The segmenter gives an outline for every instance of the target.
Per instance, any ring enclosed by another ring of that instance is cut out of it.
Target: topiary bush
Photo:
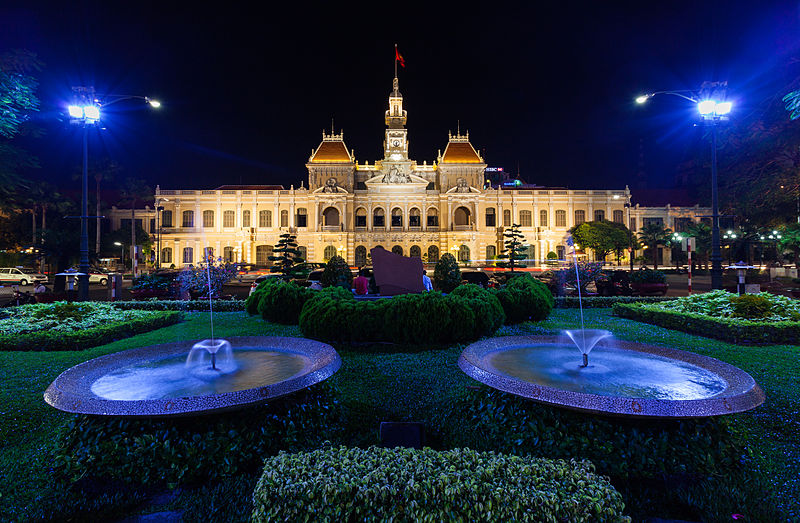
[[[731,297],[730,301],[733,308],[732,317],[750,319],[759,319],[769,317],[773,306],[772,302],[767,296],[759,295],[744,294],[740,296]]]
[[[475,322],[474,327],[476,337],[481,337],[494,333],[506,320],[506,316],[503,308],[497,297],[492,293],[474,284],[464,284],[455,288],[450,295],[465,300],[475,316]]]
[[[347,262],[341,256],[333,256],[328,262],[321,276],[320,281],[323,287],[338,286],[350,290],[352,286],[353,275]]]
[[[444,253],[435,265],[433,281],[435,288],[445,293],[449,293],[461,284],[461,273],[457,262],[454,256],[449,253]]]
[[[419,450],[403,448],[388,449],[373,447],[366,449],[329,447],[310,452],[294,454],[281,453],[265,462],[264,473],[256,484],[252,522],[311,520],[325,522],[360,521],[631,521],[623,515],[624,503],[621,496],[604,477],[595,474],[593,465],[586,461],[549,460],[457,449],[440,452],[427,448]]]
[[[281,450],[297,450],[315,448],[325,440],[335,438],[341,424],[341,410],[328,385],[323,383],[264,405],[234,412],[190,417],[140,419],[78,415],[73,418],[60,438],[55,460],[55,469],[58,477],[67,485],[81,478],[97,481],[119,481],[155,487],[202,484],[256,471],[265,457]]]
[[[527,274],[523,274],[510,279],[506,285],[498,290],[494,291],[495,295],[501,304],[505,314],[505,321],[508,325],[525,321],[541,321],[547,318],[555,303],[552,294],[544,283]]]
[[[298,285],[292,282],[286,282],[279,280],[274,283],[262,286],[254,293],[259,295],[256,311],[267,321],[283,324],[297,324],[304,303],[313,296],[315,291]]]

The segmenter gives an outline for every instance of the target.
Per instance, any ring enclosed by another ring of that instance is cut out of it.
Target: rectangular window
[[[409,226],[412,227],[420,227],[420,223],[421,223],[420,219],[420,215],[410,215],[409,220]]]
[[[356,215],[355,218],[355,226],[357,227],[364,228],[366,227],[367,219],[366,215]]]
[[[156,230],[156,220],[157,219],[153,218],[151,219],[150,220],[150,232],[155,232]]]
[[[385,225],[384,216],[382,215],[374,215],[373,220],[373,226],[376,227],[384,227]]]
[[[531,211],[527,210],[521,210],[520,213],[520,227],[532,227],[532,215]]]
[[[511,211],[507,209],[503,211],[503,226],[505,227],[509,227],[512,225],[511,222]]]
[[[193,227],[193,215],[194,215],[193,211],[184,211],[182,215],[182,227]]]
[[[427,227],[438,227],[439,224],[438,219],[438,215],[428,215],[427,218]]]
[[[392,215],[391,218],[391,226],[397,228],[401,228],[402,226],[402,216],[400,215]]]
[[[555,226],[558,227],[566,227],[566,211],[564,210],[556,210],[555,213]]]
[[[594,213],[594,221],[601,221],[605,220],[605,211],[601,210],[595,210]]]
[[[191,247],[185,247],[183,250],[183,263],[188,264],[193,263],[193,248]]]
[[[620,223],[620,224],[624,223],[623,215],[623,211],[619,210],[614,210],[613,213],[613,222],[616,223]]]
[[[585,215],[585,211],[583,210],[575,210],[574,213],[574,225],[576,226],[585,223],[586,220]]]
[[[249,228],[250,226],[250,219],[251,215],[249,210],[243,210],[242,213],[242,227]]]
[[[556,245],[556,250],[557,256],[559,260],[564,260],[566,251],[564,246],[560,245],[558,245],[557,247]]]
[[[272,212],[267,210],[263,210],[259,212],[259,227],[272,227]]]
[[[542,227],[547,227],[548,225],[548,211],[546,210],[541,210],[540,213],[540,221],[539,226]]]
[[[644,228],[645,227],[651,224],[656,224],[662,226],[663,226],[664,222],[663,223],[663,218],[659,217],[650,217],[648,218],[643,218],[642,224]]]
[[[162,227],[172,227],[173,225],[172,215],[172,211],[170,210],[165,210],[161,212],[161,223]]]
[[[235,227],[235,212],[231,210],[225,210],[223,216],[223,227]]]
[[[636,231],[637,229],[637,221],[635,217],[631,217],[633,218],[630,218],[629,229],[632,231]]]
[[[204,210],[203,213],[203,228],[209,228],[214,227],[214,211],[210,210]]]
[[[289,215],[287,210],[282,210],[280,216],[280,226],[283,227],[288,227],[288,217]]]
[[[296,216],[296,227],[307,227],[307,214],[305,208],[298,208]]]
[[[680,217],[674,219],[674,232],[687,232],[688,228],[693,222],[692,218]]]
[[[496,227],[496,217],[494,208],[487,208],[486,210],[485,221],[486,227]]]

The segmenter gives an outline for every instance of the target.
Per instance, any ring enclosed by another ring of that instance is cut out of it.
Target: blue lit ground
[[[57,375],[67,368],[93,357],[135,347],[205,337],[206,321],[203,314],[189,314],[188,322],[81,352],[43,353],[0,353],[3,380],[0,392],[0,521],[34,518],[54,485],[48,474],[55,441],[55,433],[70,417],[45,405],[41,398],[42,392]],[[800,371],[800,347],[793,346],[742,347],[612,317],[608,309],[585,310],[587,327],[609,329],[619,338],[655,344],[664,344],[721,359],[751,373],[767,394],[767,402],[753,412],[734,416],[734,428],[747,436],[757,457],[758,466],[766,471],[773,483],[787,521],[800,520],[800,416],[800,390],[796,382]],[[445,350],[401,353],[387,346],[384,353],[370,355],[342,352],[343,367],[332,379],[343,397],[372,407],[387,419],[427,419],[432,411],[442,410],[469,385],[474,383],[457,368],[456,361],[463,347],[457,346]],[[142,505],[116,516],[171,510],[186,510],[188,515],[199,515],[213,505],[219,521],[246,519],[253,479],[241,478],[215,490],[184,492],[173,498],[151,498]],[[257,318],[249,318],[243,313],[218,314],[217,336],[256,335],[300,336],[298,328],[267,324]],[[574,328],[578,314],[576,310],[555,310],[547,322],[502,328],[497,335],[546,334],[566,328]]]

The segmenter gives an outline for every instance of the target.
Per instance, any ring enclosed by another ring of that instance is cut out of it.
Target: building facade
[[[214,190],[155,190],[154,207],[136,211],[135,219],[159,241],[159,265],[165,267],[197,264],[207,255],[250,264],[269,265],[268,259],[281,234],[293,233],[307,261],[325,261],[338,254],[353,266],[369,264],[368,253],[375,246],[433,263],[446,251],[471,265],[487,265],[503,251],[503,230],[519,223],[527,246],[527,259],[541,261],[552,251],[562,260],[568,252],[565,241],[570,227],[588,221],[604,219],[625,224],[637,231],[648,220],[658,220],[671,229],[682,220],[697,221],[700,208],[652,207],[631,206],[631,193],[628,188],[613,190],[571,190],[563,188],[493,188],[485,182],[486,164],[469,140],[469,133],[449,134],[445,148],[434,161],[420,163],[410,158],[406,112],[395,76],[385,115],[384,157],[371,164],[357,162],[354,152],[347,149],[343,134],[325,133],[307,161],[308,187],[285,189],[281,186],[222,186]],[[118,228],[130,223],[130,211],[112,209],[112,227]]]

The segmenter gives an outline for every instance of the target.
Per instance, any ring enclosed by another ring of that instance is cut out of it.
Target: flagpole
[[[397,65],[398,59],[397,61],[398,51],[397,44],[395,44],[395,50],[394,69],[394,77],[397,78]]]

